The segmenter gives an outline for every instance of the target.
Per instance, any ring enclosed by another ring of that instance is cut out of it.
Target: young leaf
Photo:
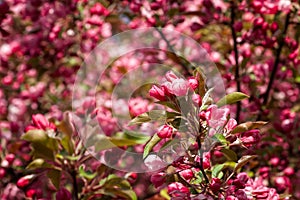
[[[134,125],[139,125],[144,123],[147,122],[151,121],[151,119],[148,114],[149,113],[144,113],[134,118],[129,122],[129,126]]]
[[[212,177],[218,177],[218,175],[224,167],[224,164],[215,164],[217,165],[213,166],[212,173]]]
[[[48,171],[47,175],[48,177],[51,181],[54,186],[58,189],[59,189],[60,185],[61,175],[61,171],[54,169],[52,169]]]
[[[90,180],[96,177],[97,175],[97,173],[93,173],[87,172],[85,171],[82,165],[79,167],[79,175],[82,177],[86,178]]]
[[[216,103],[218,106],[219,107],[223,107],[221,106],[233,104],[244,99],[249,98],[249,96],[243,93],[239,92],[234,92],[232,93],[227,95],[221,99]]]
[[[237,156],[235,152],[229,149],[221,149],[220,151],[222,152],[227,159],[228,161],[232,161],[236,162],[237,160]]]
[[[256,129],[260,128],[261,127],[266,124],[268,123],[266,122],[261,121],[257,121],[255,122],[247,122],[240,124],[234,128],[231,132],[233,134],[245,132],[249,130]]]
[[[51,168],[55,167],[53,165],[46,162],[43,159],[39,158],[34,160],[26,167],[26,169],[35,170],[33,169],[44,168]]]
[[[228,143],[228,141],[226,139],[223,134],[216,134],[212,137],[215,139],[223,145],[227,145]]]
[[[236,172],[240,169],[251,160],[253,160],[251,159],[258,157],[255,155],[248,155],[241,157],[236,165],[234,169],[234,172]]]
[[[143,158],[144,159],[148,156],[151,151],[156,144],[161,141],[161,138],[156,135],[158,134],[155,134],[146,145],[144,149]]]

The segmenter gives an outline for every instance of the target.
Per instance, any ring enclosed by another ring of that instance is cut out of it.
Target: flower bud
[[[154,174],[152,175],[150,179],[150,180],[153,184],[155,187],[156,188],[157,188],[164,184],[166,180],[165,174],[166,173],[160,172],[156,174]]]
[[[59,190],[56,194],[56,200],[63,200],[72,199],[72,195],[71,194],[67,189],[63,188]]]
[[[221,187],[221,180],[218,178],[212,178],[212,180],[210,184],[210,189],[215,193],[219,191]]]
[[[192,77],[188,79],[189,86],[194,90],[198,88],[198,83],[197,79],[196,79]]]
[[[164,90],[165,90],[163,86],[162,88],[155,85],[153,85],[149,91],[150,96],[151,96],[161,101],[167,100],[166,99],[166,95]]]
[[[23,188],[27,186],[28,186],[32,179],[33,179],[34,175],[27,175],[23,177],[22,177],[17,181],[17,185],[19,188]]]
[[[158,137],[163,138],[169,138],[171,137],[173,132],[173,128],[167,125],[165,125],[161,127],[157,133]]]

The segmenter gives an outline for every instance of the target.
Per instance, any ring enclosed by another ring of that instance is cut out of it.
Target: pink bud
[[[178,194],[182,193],[187,194],[189,193],[189,189],[181,183],[177,182],[173,182],[175,183],[170,183],[172,184],[168,185],[168,193],[171,194],[175,194],[176,197],[178,195],[175,193],[180,193]]]
[[[26,191],[26,196],[30,198],[33,198],[36,194],[36,190],[34,189],[30,189]]]
[[[215,193],[219,191],[221,187],[221,180],[218,178],[212,178],[212,180],[210,184],[210,189]]]
[[[48,128],[49,123],[47,119],[41,114],[37,114],[32,116],[32,120],[34,124],[37,128],[43,129],[45,130],[47,126]]]
[[[201,96],[197,94],[193,94],[192,99],[193,101],[197,106],[201,106],[202,104],[202,100]]]
[[[31,180],[34,176],[32,175],[27,175],[25,176],[20,178],[17,182],[17,186],[21,188],[23,188],[29,185],[29,184]]]
[[[71,194],[67,189],[63,188],[59,190],[56,194],[56,200],[63,200],[72,199],[72,195]]]
[[[1,180],[4,176],[5,178],[6,172],[7,171],[3,168],[0,168],[0,178]]]
[[[161,127],[157,133],[158,137],[163,138],[169,138],[171,137],[173,132],[173,128],[167,125],[165,125]]]
[[[7,155],[6,155],[5,159],[7,160],[9,164],[12,164],[15,158],[15,155],[13,154],[9,154]]]
[[[155,85],[153,85],[149,91],[150,96],[151,96],[161,101],[162,101],[166,100],[166,96],[164,91],[164,87],[161,88]]]
[[[189,86],[194,90],[198,88],[198,83],[197,79],[196,79],[192,77],[188,79]]]
[[[157,188],[164,184],[166,180],[165,174],[166,176],[166,174],[162,172],[158,172],[160,173],[154,174],[152,175],[150,179],[150,180],[156,188]]]
[[[193,178],[194,176],[194,174],[192,170],[191,169],[188,169],[181,171],[180,174],[184,179],[189,180]]]

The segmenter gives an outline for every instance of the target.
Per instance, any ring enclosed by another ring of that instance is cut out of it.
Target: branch
[[[171,51],[172,54],[176,56],[177,59],[176,59],[182,67],[185,72],[185,75],[191,76],[192,75],[187,66],[187,63],[183,61],[184,60],[177,55],[175,50],[168,40],[163,33],[160,28],[156,27],[155,26],[155,30],[159,33],[161,37],[166,43],[169,51]]]
[[[73,192],[74,200],[78,200],[78,188],[76,176],[76,172],[74,169],[71,173],[71,174],[73,181]]]
[[[206,183],[208,184],[209,182],[209,180],[204,170],[203,165],[203,155],[201,149],[201,145],[200,136],[197,137],[198,150],[198,154],[200,158],[199,166],[200,170],[204,177]]]
[[[284,29],[280,37],[278,42],[279,44],[278,48],[276,52],[276,56],[272,72],[270,78],[267,88],[265,95],[264,93],[263,105],[262,103],[262,108],[267,105],[269,97],[274,81],[274,80],[276,76],[276,72],[277,72],[280,61],[280,57],[282,50],[282,49],[284,45],[284,39],[288,29],[288,27],[290,23],[290,18],[291,12],[289,12],[286,17]],[[261,116],[261,111],[257,118],[257,120],[260,120]]]
[[[237,36],[234,28],[235,12],[236,6],[235,6],[233,1],[231,1],[231,19],[230,26],[232,35],[234,52],[235,60],[235,72],[236,88],[237,92],[241,92],[241,88],[239,70],[239,64],[238,60],[239,54],[238,56],[237,40]],[[239,122],[240,115],[241,109],[241,103],[239,100],[237,103],[236,116],[236,120],[238,124]]]

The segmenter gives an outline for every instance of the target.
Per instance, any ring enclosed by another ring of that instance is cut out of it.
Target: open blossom
[[[210,106],[209,106],[206,112],[206,118],[208,122],[208,125],[212,128],[216,129],[222,127],[226,124],[229,113],[230,112],[228,108],[218,108],[217,105],[212,105]]]
[[[177,76],[171,71],[167,73],[165,77],[167,81],[164,84],[163,82],[163,86],[165,86],[168,91],[169,92],[177,96],[183,96],[187,94],[189,88],[189,84],[188,81],[187,81],[182,78],[177,77]]]

